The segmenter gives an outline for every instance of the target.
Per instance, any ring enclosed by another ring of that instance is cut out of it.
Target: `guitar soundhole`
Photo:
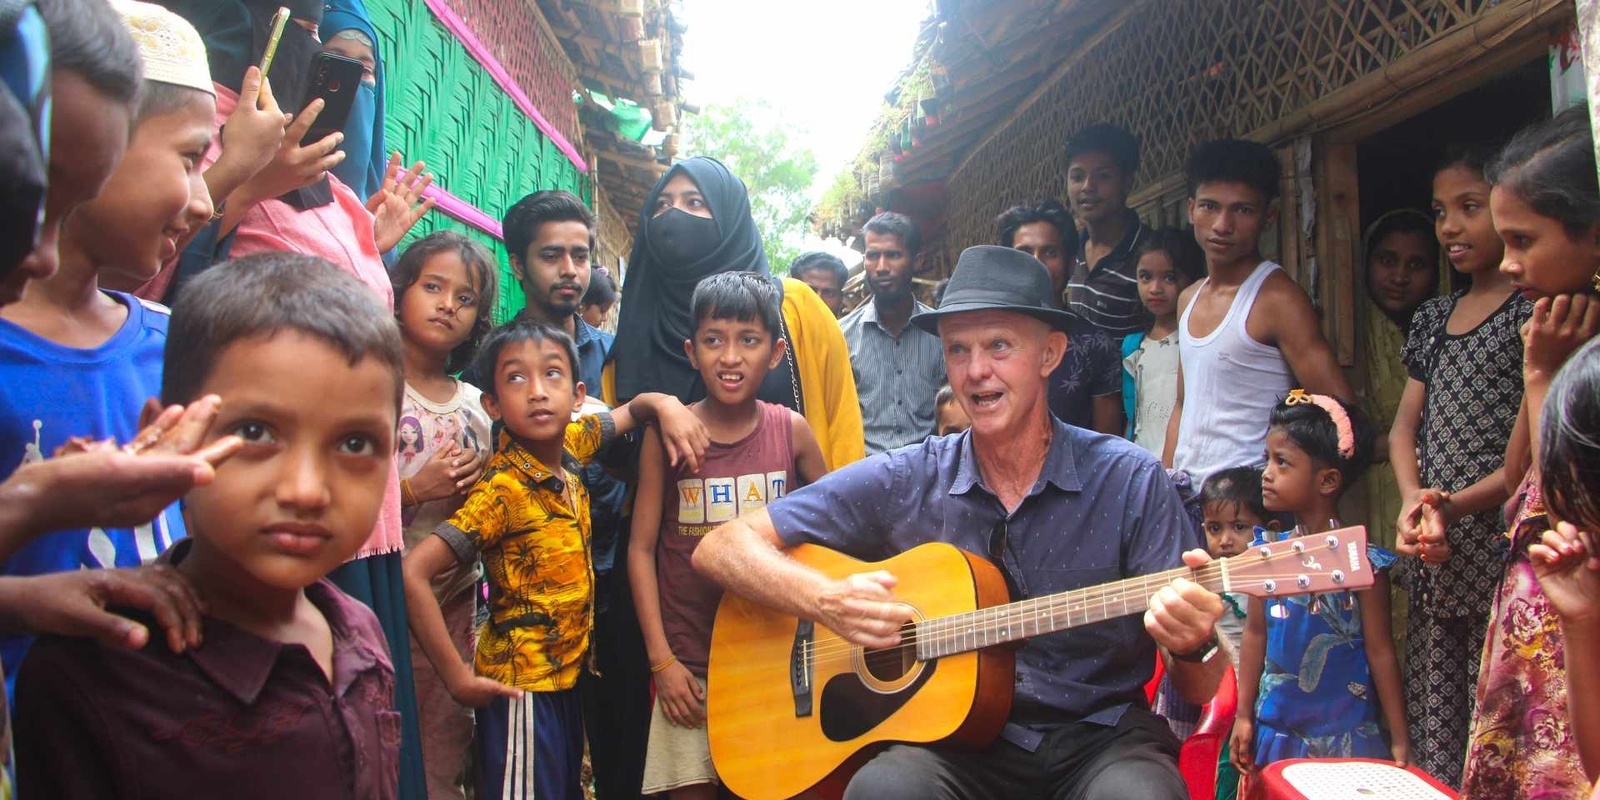
[[[916,662],[914,645],[902,645],[898,647],[876,650],[863,650],[863,662],[868,673],[879,681],[894,682],[905,676],[912,668]]]

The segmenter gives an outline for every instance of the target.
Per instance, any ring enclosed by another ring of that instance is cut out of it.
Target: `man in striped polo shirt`
[[[921,442],[934,431],[935,397],[946,376],[943,349],[937,336],[908,324],[913,313],[925,313],[933,310],[915,300],[911,286],[920,246],[920,234],[914,222],[902,214],[885,211],[863,225],[864,249],[863,273],[872,300],[839,320],[847,344],[861,406],[866,456]]]
[[[1124,129],[1110,124],[1094,124],[1076,133],[1067,144],[1069,202],[1076,221],[1087,229],[1082,236],[1067,287],[1068,307],[1081,321],[1107,333],[1120,348],[1120,340],[1129,333],[1145,330],[1152,320],[1140,301],[1137,286],[1135,249],[1148,230],[1125,202],[1139,166],[1138,142]]]

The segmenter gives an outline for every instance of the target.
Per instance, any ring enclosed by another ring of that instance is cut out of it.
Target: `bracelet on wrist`
[[[678,661],[676,656],[671,656],[657,664],[651,666],[649,671],[653,674],[657,674],[663,671]]]

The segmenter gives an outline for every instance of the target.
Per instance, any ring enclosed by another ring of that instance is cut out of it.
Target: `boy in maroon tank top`
[[[712,442],[696,468],[671,466],[655,430],[646,431],[641,453],[628,565],[635,603],[650,660],[656,695],[645,768],[644,794],[668,792],[673,800],[715,797],[718,780],[711,763],[705,716],[705,681],[713,621],[721,593],[720,585],[694,572],[690,559],[701,538],[715,527],[778,499],[792,487],[811,483],[827,471],[821,450],[804,417],[786,408],[755,399],[766,374],[785,357],[786,343],[779,335],[780,296],[775,282],[755,273],[733,272],[711,276],[697,285],[691,304],[697,330],[683,346],[705,385],[706,397],[689,408],[705,425]]]

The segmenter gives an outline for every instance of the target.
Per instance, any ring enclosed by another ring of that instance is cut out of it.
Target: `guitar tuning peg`
[[[1289,610],[1286,606],[1285,601],[1270,602],[1267,607],[1268,615],[1274,619],[1282,620],[1288,618],[1289,614]]]
[[[1343,610],[1348,611],[1354,611],[1357,607],[1357,598],[1351,593],[1345,592],[1341,594],[1340,604]]]

